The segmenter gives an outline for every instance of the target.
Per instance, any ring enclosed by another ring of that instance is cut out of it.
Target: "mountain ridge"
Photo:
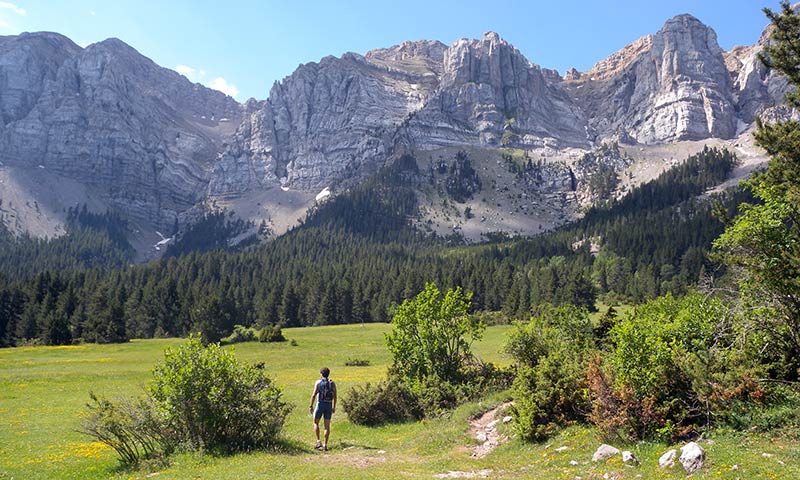
[[[42,169],[36,174],[63,176],[87,185],[97,207],[119,210],[147,230],[170,231],[191,221],[202,209],[226,207],[248,220],[268,220],[276,234],[297,223],[321,191],[345,190],[406,153],[419,158],[421,168],[459,149],[471,154],[485,185],[492,175],[492,189],[509,188],[521,195],[542,195],[540,188],[520,187],[515,179],[489,166],[510,154],[538,160],[563,199],[550,217],[536,219],[539,225],[553,225],[573,217],[588,200],[585,185],[575,185],[575,161],[605,144],[619,142],[634,159],[632,166],[615,161],[618,176],[665,150],[663,146],[688,142],[730,142],[746,148],[737,138],[752,124],[757,114],[778,103],[787,85],[754,59],[764,43],[725,52],[717,44],[715,31],[687,13],[668,20],[658,32],[639,38],[582,73],[571,69],[563,75],[535,64],[495,32],[486,32],[481,39],[460,39],[448,46],[435,40],[408,41],[398,45],[307,62],[272,87],[267,98],[239,103],[158,65],[119,39],[110,39],[82,48],[57,33],[42,33],[0,38],[0,72],[22,88],[0,90],[0,161],[5,169]],[[37,41],[45,45],[29,51],[8,45]],[[59,205],[54,199],[46,212],[57,225]],[[649,178],[676,159],[665,157]],[[538,230],[523,226],[516,233],[534,233]],[[20,210],[12,212],[24,231]],[[507,224],[477,226],[505,230]]]

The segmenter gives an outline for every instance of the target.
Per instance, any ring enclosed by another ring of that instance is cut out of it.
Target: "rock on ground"
[[[664,453],[659,459],[659,466],[662,468],[670,468],[674,466],[677,453],[676,449],[671,449]]]
[[[705,453],[704,449],[694,442],[690,442],[681,448],[681,454],[679,460],[687,472],[691,474],[698,470],[700,470],[703,466],[705,458]]]
[[[597,450],[594,454],[592,458],[594,462],[607,459],[616,455],[620,454],[620,450],[612,446],[606,444],[602,444]]]

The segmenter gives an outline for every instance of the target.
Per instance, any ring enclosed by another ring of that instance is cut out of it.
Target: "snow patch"
[[[281,190],[285,192],[289,191],[289,187],[285,186],[280,186]]]
[[[162,239],[154,245],[155,250],[160,251],[161,247],[165,245],[174,239],[174,237],[166,237],[161,233],[158,231],[154,232]]]
[[[330,196],[331,192],[330,193],[329,187],[326,187],[316,195],[315,200],[318,202],[327,197]]]

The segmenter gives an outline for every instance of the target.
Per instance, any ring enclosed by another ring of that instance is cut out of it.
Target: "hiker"
[[[313,412],[314,422],[314,431],[316,438],[315,448],[327,451],[327,447],[330,430],[330,423],[332,415],[335,411],[337,399],[337,392],[335,383],[328,378],[330,373],[329,368],[324,367],[320,370],[321,378],[316,381],[312,394],[309,409],[309,413]],[[324,416],[324,443],[320,443],[319,420]],[[317,397],[316,411],[314,408],[315,397]]]

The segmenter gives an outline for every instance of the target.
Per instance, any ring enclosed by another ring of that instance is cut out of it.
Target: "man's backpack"
[[[319,383],[318,389],[319,395],[319,400],[322,402],[332,402],[334,398],[334,386],[332,381],[326,378],[322,378]]]

